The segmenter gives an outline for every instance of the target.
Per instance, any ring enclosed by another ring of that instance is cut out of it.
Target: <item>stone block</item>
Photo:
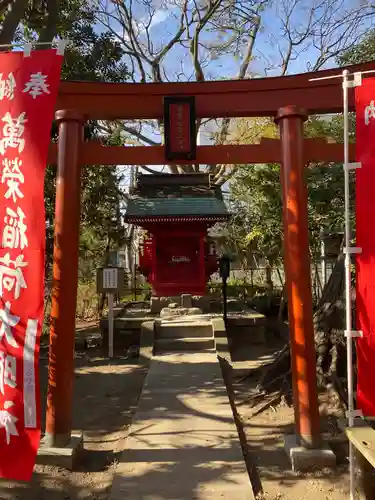
[[[213,332],[215,340],[216,349],[218,356],[230,362],[231,359],[228,340],[225,323],[222,318],[213,318],[212,320]]]
[[[266,334],[265,327],[263,326],[258,326],[256,327],[252,327],[248,328],[248,333],[247,338],[249,338],[250,342],[254,344],[264,344],[266,341]]]
[[[49,446],[44,439],[41,440],[36,459],[36,464],[41,465],[52,466],[64,468],[68,470],[74,470],[81,458],[83,450],[83,436],[82,432],[73,432],[70,441],[65,447],[59,447]]]
[[[192,308],[193,306],[192,296],[189,294],[182,294],[181,297],[181,307],[184,308]]]
[[[208,296],[193,296],[192,299],[192,307],[196,307],[202,310],[204,312],[202,313],[207,313],[211,312],[211,298]]]
[[[141,329],[140,341],[139,360],[138,362],[140,365],[148,367],[151,361],[153,356],[155,337],[155,321],[147,321],[142,324]]]
[[[321,448],[317,449],[313,449],[304,447],[299,444],[298,439],[296,435],[286,435],[284,441],[284,448],[291,462],[293,472],[299,471],[304,472],[326,469],[324,468],[332,468],[336,466],[336,456],[326,443],[323,443]]]
[[[159,314],[162,308],[160,302],[160,297],[156,297],[152,296],[150,300],[150,306],[152,315],[153,314]]]
[[[175,303],[180,304],[181,299],[179,296],[171,297],[158,297],[152,296],[150,300],[151,313],[154,314],[159,314],[163,308],[168,307],[170,303]]]
[[[188,308],[176,307],[178,308],[172,307],[166,307],[168,308],[163,308],[161,312],[160,313],[160,318],[166,319],[170,319],[183,316],[201,315],[202,313],[201,309],[195,308]]]

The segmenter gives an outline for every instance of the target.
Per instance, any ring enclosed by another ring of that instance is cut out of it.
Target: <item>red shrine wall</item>
[[[168,296],[186,293],[197,295],[205,295],[208,276],[217,269],[216,256],[211,254],[206,240],[207,226],[189,227],[184,229],[171,226],[161,225],[157,227],[148,228],[151,234],[149,238],[145,240],[140,256],[140,269],[152,286],[154,296]]]

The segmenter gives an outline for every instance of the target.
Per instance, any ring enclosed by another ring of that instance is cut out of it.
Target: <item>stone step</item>
[[[167,338],[173,338],[177,339],[186,338],[196,338],[213,337],[213,332],[212,325],[209,321],[204,323],[169,323],[162,323],[157,329],[157,337],[162,339]]]
[[[156,353],[170,352],[193,351],[197,351],[195,352],[210,350],[215,348],[215,342],[213,336],[209,337],[203,337],[199,338],[195,337],[191,338],[162,338],[156,339],[155,343],[155,347]]]

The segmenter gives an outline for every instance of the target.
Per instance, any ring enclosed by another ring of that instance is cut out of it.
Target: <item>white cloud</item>
[[[166,9],[159,9],[157,10],[156,10],[154,15],[153,15],[150,27],[154,27],[166,21],[170,14],[170,13],[171,12]]]

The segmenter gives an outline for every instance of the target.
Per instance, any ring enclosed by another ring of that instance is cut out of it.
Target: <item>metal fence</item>
[[[255,287],[263,287],[267,285],[267,281],[269,277],[272,282],[272,289],[281,291],[283,289],[285,281],[284,267],[271,268],[270,270],[265,267],[261,267],[250,269],[243,269],[238,267],[231,269],[229,281],[229,285],[241,285]],[[332,273],[335,263],[332,261],[328,261],[324,267],[319,263],[312,263],[311,268],[311,279],[313,292],[314,296],[320,296],[322,289]],[[218,273],[216,273],[211,276],[210,282],[213,284],[221,283],[221,279]]]

